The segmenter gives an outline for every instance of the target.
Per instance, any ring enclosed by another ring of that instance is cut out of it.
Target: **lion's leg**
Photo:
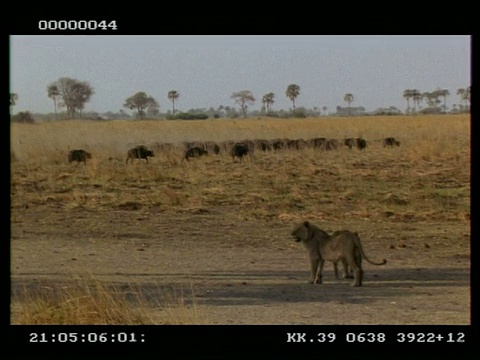
[[[345,260],[343,263],[343,278],[346,279],[353,279],[353,273],[352,269]]]
[[[337,261],[334,261],[333,263],[334,269],[334,273],[335,279],[337,279],[338,281],[339,277],[338,270],[338,265]]]
[[[362,260],[361,255],[357,250],[354,255],[354,266],[353,270],[355,275],[354,279],[354,283],[352,285],[356,287],[362,286],[363,277]]]
[[[357,287],[362,286],[363,274],[363,270],[360,268],[356,268],[358,269],[355,269],[354,281],[352,285],[353,286]]]
[[[320,258],[317,254],[312,255],[311,253],[310,258],[310,277],[306,282],[311,284],[315,282],[316,274],[319,266]]]
[[[320,259],[319,261],[319,265],[317,268],[317,270],[315,280],[314,282],[317,284],[321,284],[322,282],[322,273],[325,262],[323,259]]]
[[[346,279],[352,279],[354,278],[353,273],[351,267],[349,267],[347,262],[345,261],[343,261],[343,278]]]

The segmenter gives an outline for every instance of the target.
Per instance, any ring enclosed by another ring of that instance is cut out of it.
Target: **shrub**
[[[20,112],[12,116],[11,119],[12,122],[27,123],[34,123],[34,120],[30,112],[26,111],[27,112]]]

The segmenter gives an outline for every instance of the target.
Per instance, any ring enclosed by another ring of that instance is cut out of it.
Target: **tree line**
[[[62,77],[47,86],[47,95],[53,102],[55,120],[57,119],[58,108],[65,109],[65,118],[70,119],[82,116],[83,109],[94,94],[94,90],[89,83],[66,77]],[[406,89],[402,94],[407,103],[406,114],[447,113],[447,97],[451,95],[448,90],[438,88],[431,92],[422,92],[416,89]],[[134,111],[135,117],[139,119],[160,117],[160,107],[158,101],[154,98],[141,91],[125,99],[123,107]],[[246,118],[248,114],[249,107],[255,103],[256,99],[248,89],[232,93],[231,98],[240,110],[240,114],[234,108],[220,106],[213,117],[220,117],[220,112],[230,117],[237,117],[241,115]],[[326,114],[328,109],[325,105],[321,108],[315,106],[311,112],[304,108],[297,109],[296,101],[300,94],[300,87],[296,84],[291,84],[286,87],[285,95],[292,103],[291,116],[302,117]],[[166,97],[172,104],[172,110],[167,112],[166,119],[178,119],[205,118],[206,114],[199,111],[178,112],[175,105],[181,94],[176,90],[169,90]],[[284,110],[274,111],[273,106],[275,102],[275,93],[270,92],[262,96],[261,100],[262,106],[260,112],[251,111],[250,115],[257,115],[274,116],[285,115]],[[451,112],[468,112],[470,108],[471,96],[471,86],[458,89],[456,94],[460,100],[460,104],[454,104]],[[354,94],[348,93],[343,96],[343,100],[347,105],[346,109],[337,105],[337,115],[348,116],[365,114],[365,109],[361,107],[352,108],[351,105],[355,100]],[[402,112],[394,107],[377,109],[375,112],[379,114],[401,114]],[[28,112],[16,114],[17,120],[25,122],[33,121]],[[10,112],[20,97],[17,93],[10,93]],[[124,112],[120,111],[122,115],[129,115]],[[426,107],[422,107],[425,103]]]

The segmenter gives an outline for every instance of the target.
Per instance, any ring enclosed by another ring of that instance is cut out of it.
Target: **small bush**
[[[34,120],[30,112],[26,111],[27,112],[20,112],[12,116],[11,119],[12,122],[27,123],[34,123]]]
[[[208,115],[207,114],[199,113],[179,113],[173,116],[174,115],[171,115],[167,116],[167,119],[170,120],[203,120],[208,119]]]

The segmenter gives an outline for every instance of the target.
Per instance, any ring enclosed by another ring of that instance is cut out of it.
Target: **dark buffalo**
[[[356,142],[354,138],[347,138],[345,139],[344,140],[344,145],[348,147],[350,149],[357,144],[356,143]]]
[[[301,139],[296,139],[294,140],[289,140],[286,142],[286,146],[288,149],[299,150],[303,149],[306,147],[307,143],[305,140]]]
[[[393,137],[388,137],[383,140],[383,146],[386,147],[400,146],[400,142],[394,139],[396,138]]]
[[[279,139],[275,139],[273,140],[272,141],[272,146],[274,150],[280,150],[284,148],[285,144],[283,140]]]
[[[324,143],[325,150],[334,150],[338,148],[338,140],[334,139],[329,139]]]
[[[192,147],[185,151],[184,158],[188,161],[189,158],[193,157],[197,157],[208,154],[208,151],[200,147]]]
[[[78,163],[83,162],[86,166],[86,159],[91,159],[91,154],[86,151],[81,149],[76,149],[78,150],[71,150],[68,155],[68,162],[77,161]]]
[[[249,153],[249,148],[247,144],[243,143],[235,143],[232,147],[230,153],[233,159],[235,159],[235,157],[239,157],[241,159],[246,155]]]
[[[128,163],[129,159],[132,163],[133,159],[145,159],[148,164],[148,157],[154,157],[154,151],[147,149],[144,145],[140,145],[128,150],[127,154],[126,163]]]
[[[261,139],[257,139],[259,140],[254,140],[255,146],[258,149],[262,151],[268,151],[272,150],[272,146],[270,142],[267,140]]]
[[[359,150],[362,150],[366,148],[367,147],[367,143],[365,139],[361,138],[357,138],[356,141],[356,145]]]
[[[220,146],[216,143],[211,141],[207,141],[206,143],[205,141],[203,148],[208,151],[213,153],[216,155],[218,155],[220,152]]]
[[[325,146],[326,140],[327,142],[326,138],[320,137],[322,138],[314,138],[307,141],[307,145],[314,148],[324,148]]]

